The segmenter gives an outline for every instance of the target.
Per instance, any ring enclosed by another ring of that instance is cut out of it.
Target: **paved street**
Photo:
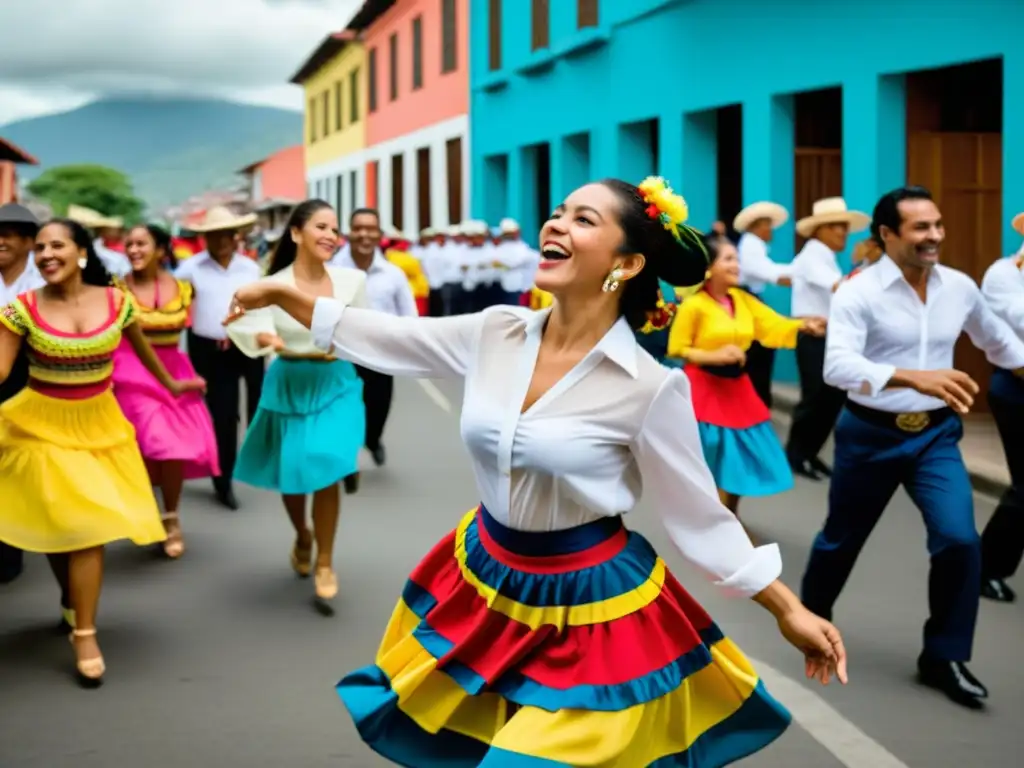
[[[108,664],[107,684],[98,691],[81,691],[72,683],[73,657],[66,639],[54,634],[58,597],[43,559],[33,557],[23,580],[0,590],[0,767],[5,768],[107,768],[125,766],[248,768],[372,768],[383,764],[361,745],[332,688],[343,672],[372,660],[376,644],[409,567],[477,501],[457,426],[457,392],[451,386],[399,382],[388,432],[389,466],[365,471],[361,493],[345,499],[337,562],[342,588],[333,617],[313,610],[311,582],[293,578],[287,562],[292,538],[278,497],[241,487],[242,512],[228,513],[211,504],[207,482],[190,486],[183,507],[189,552],[180,563],[168,563],[148,552],[123,545],[111,549],[99,631]],[[973,669],[992,691],[988,711],[971,713],[916,685],[912,677],[926,608],[926,557],[921,519],[904,496],[898,497],[876,531],[836,612],[851,656],[851,685],[816,689],[800,681],[801,664],[776,633],[770,618],[755,604],[721,597],[675,557],[649,508],[641,509],[630,522],[650,536],[684,582],[761,667],[767,683],[793,711],[798,723],[771,750],[743,764],[758,768],[1009,767],[1024,744],[1020,715],[1024,699],[1024,668],[1016,654],[1024,634],[1024,607],[983,604]],[[782,544],[788,583],[797,585],[811,538],[823,516],[826,486],[802,481],[794,493],[746,505],[741,511],[754,536]],[[979,525],[992,513],[991,501],[978,499]]]

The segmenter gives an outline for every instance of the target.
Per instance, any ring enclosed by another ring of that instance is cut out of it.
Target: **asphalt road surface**
[[[167,562],[148,551],[121,544],[110,548],[99,630],[109,672],[99,691],[81,691],[73,682],[73,657],[67,639],[53,632],[58,617],[57,592],[42,558],[31,557],[25,577],[0,590],[0,768],[114,768],[151,765],[163,768],[372,768],[385,764],[362,745],[332,688],[346,671],[372,661],[377,642],[409,569],[477,500],[457,425],[458,390],[446,383],[399,381],[387,435],[389,465],[365,470],[360,494],[345,498],[336,557],[341,589],[333,617],[314,611],[311,582],[296,579],[287,565],[292,537],[278,497],[240,486],[241,512],[227,512],[214,505],[206,482],[190,484],[182,508],[189,551],[180,562]],[[637,509],[629,522],[649,536],[689,588],[754,660],[769,687],[793,712],[796,724],[770,749],[742,764],[760,768],[998,767],[1017,765],[1023,745],[1024,665],[1017,654],[1024,638],[1024,606],[983,604],[972,668],[992,691],[988,710],[969,713],[913,681],[927,603],[924,529],[918,514],[902,494],[893,502],[866,549],[836,612],[851,658],[849,687],[818,688],[801,680],[802,661],[780,638],[770,617],[753,603],[723,597],[675,556],[650,508]],[[795,491],[740,508],[753,535],[782,545],[787,582],[797,585],[811,540],[824,514],[826,485],[800,481]],[[992,514],[991,500],[977,499],[979,526]]]

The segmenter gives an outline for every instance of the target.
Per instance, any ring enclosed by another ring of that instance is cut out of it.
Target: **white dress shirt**
[[[833,286],[843,278],[835,253],[827,246],[819,240],[812,238],[807,241],[790,266],[792,282],[791,313],[792,317],[828,317],[833,295]]]
[[[132,269],[131,263],[126,255],[105,246],[102,239],[97,238],[93,244],[97,255],[106,270],[111,276],[123,278],[132,273]]]
[[[705,462],[686,375],[664,368],[636,344],[634,333],[621,318],[589,354],[524,413],[520,411],[531,382],[548,312],[500,305],[478,313],[442,318],[396,318],[345,306],[334,300],[318,299],[311,325],[317,345],[355,363],[392,375],[431,378],[453,377],[465,379],[460,430],[471,456],[479,498],[492,515],[505,526],[524,531],[556,531],[631,511],[645,490],[653,496],[670,537],[686,558],[711,574],[720,585],[746,596],[756,594],[777,578],[782,570],[778,545],[754,547],[735,516],[720,503],[713,478]]]
[[[278,353],[271,347],[261,347],[257,342],[257,336],[262,333],[276,335],[284,342],[285,354],[307,356],[322,352],[314,343],[312,332],[277,306],[272,306],[255,310],[250,310],[226,328],[229,337],[242,353],[252,358],[271,356]],[[327,270],[332,286],[334,299],[355,307],[367,307],[366,275],[362,270],[328,266]],[[294,266],[290,266],[261,280],[295,287]]]
[[[737,247],[740,270],[740,284],[746,286],[753,294],[761,294],[767,285],[775,285],[782,279],[790,276],[789,265],[778,264],[770,258],[768,244],[759,237],[747,231],[741,236]]]
[[[506,267],[500,277],[503,290],[510,293],[521,293],[527,291],[533,286],[534,278],[540,262],[540,254],[536,252],[521,240],[503,241],[497,248],[497,260]]]
[[[183,262],[174,273],[177,278],[191,283],[194,289],[194,296],[192,305],[191,328],[196,335],[211,340],[224,340],[228,338],[223,322],[230,310],[231,299],[239,288],[258,280],[262,274],[256,262],[242,254],[235,254],[225,269],[205,251]]]
[[[370,307],[376,311],[399,316],[418,316],[418,309],[407,278],[404,272],[385,258],[378,249],[366,273],[366,290]],[[346,250],[336,261],[336,266],[352,269],[360,269],[352,258],[350,250]]]
[[[1024,338],[1024,274],[1016,262],[1016,257],[1009,257],[998,260],[989,267],[983,278],[981,286],[982,294],[992,311],[1011,327],[1020,337]]]
[[[19,296],[24,293],[41,288],[45,285],[45,281],[39,272],[35,262],[34,254],[30,253],[24,269],[20,275],[8,286],[0,277],[0,308],[12,302]]]
[[[896,370],[940,370],[953,368],[954,345],[963,331],[995,366],[1011,369],[1024,368],[1024,344],[989,307],[977,285],[965,273],[940,265],[932,268],[927,285],[927,301],[923,303],[892,260],[886,254],[875,265],[840,286],[833,299],[828,327],[824,376],[825,383],[849,391],[851,400],[869,408],[895,413],[928,411],[944,407],[943,401],[906,388],[884,389]]]

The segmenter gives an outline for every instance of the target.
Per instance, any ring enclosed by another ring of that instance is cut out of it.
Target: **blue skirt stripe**
[[[490,537],[502,548],[523,556],[540,557],[555,556],[582,552],[606,541],[624,528],[621,517],[605,517],[580,526],[558,531],[523,531],[509,528],[496,521],[482,504],[478,521],[482,521]]]
[[[466,565],[480,581],[511,600],[535,607],[572,606],[600,602],[634,590],[647,581],[653,571],[657,558],[655,551],[643,537],[630,532],[624,549],[612,559],[598,565],[567,573],[549,574],[536,574],[515,570],[494,559],[487,551],[480,540],[478,528],[479,516],[467,528],[465,537]]]

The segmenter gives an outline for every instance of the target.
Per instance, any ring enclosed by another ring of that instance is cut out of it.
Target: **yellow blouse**
[[[535,287],[531,289],[530,300],[530,305],[531,309],[538,310],[544,309],[552,305],[553,299],[551,294]]]
[[[688,298],[679,305],[669,333],[668,357],[686,358],[691,350],[712,351],[732,344],[746,351],[755,340],[767,348],[794,348],[803,321],[782,316],[753,296],[737,288],[733,288],[728,291],[734,305],[733,315],[704,290]]]
[[[430,289],[429,282],[418,259],[408,252],[391,249],[385,255],[388,260],[400,268],[405,274],[415,298],[420,299],[425,298],[429,295]]]

